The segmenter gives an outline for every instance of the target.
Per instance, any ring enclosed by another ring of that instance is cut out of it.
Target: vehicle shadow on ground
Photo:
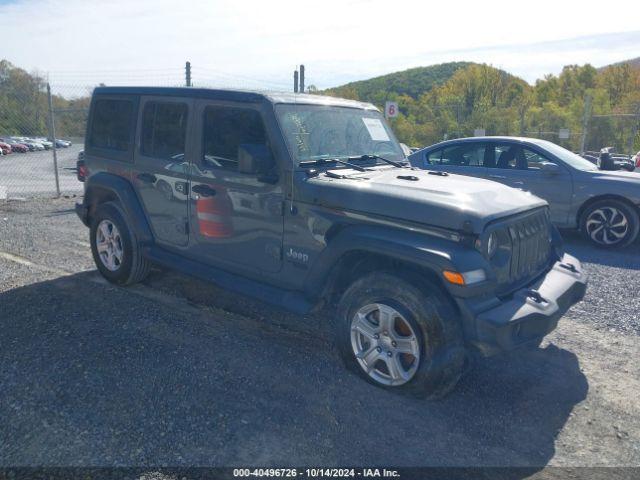
[[[577,258],[583,263],[591,263],[620,268],[640,270],[640,240],[638,240],[628,247],[624,249],[607,249],[595,247],[578,232],[570,230],[562,231],[566,251]]]
[[[93,271],[0,292],[0,386],[0,437],[10,441],[0,442],[0,465],[269,466],[295,465],[300,466],[514,466],[530,468],[501,476],[524,478],[546,465],[555,454],[555,441],[576,404],[585,398],[589,387],[575,354],[552,345],[514,355],[484,360],[466,375],[456,390],[443,400],[428,402],[373,387],[345,370],[324,334],[310,335],[315,319],[305,318],[307,327],[275,326],[268,320],[282,314],[259,303],[260,315],[248,320],[216,306],[218,288],[190,283],[183,277],[156,273],[149,283],[184,281],[210,301],[194,308],[192,299],[179,308],[97,281]],[[224,301],[247,305],[247,299],[230,296]]]

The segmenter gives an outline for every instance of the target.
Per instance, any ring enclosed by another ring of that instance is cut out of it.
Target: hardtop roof
[[[117,87],[96,87],[93,95],[141,95],[170,96],[222,100],[251,103],[266,102],[276,104],[280,103],[293,104],[302,104],[336,106],[363,109],[377,109],[373,104],[334,97],[318,95],[286,92],[277,92],[241,90],[200,88],[188,87],[164,87],[121,86]]]

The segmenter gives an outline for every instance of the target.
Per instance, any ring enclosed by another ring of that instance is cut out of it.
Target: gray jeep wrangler
[[[583,298],[587,282],[579,261],[563,252],[560,236],[550,222],[547,203],[532,195],[485,180],[410,168],[395,137],[376,108],[369,104],[312,95],[259,93],[188,88],[104,87],[94,91],[87,129],[83,171],[86,176],[84,199],[76,211],[90,231],[91,248],[98,270],[111,282],[124,286],[144,279],[152,263],[169,267],[303,315],[326,306],[335,330],[336,342],[347,366],[374,384],[433,397],[449,392],[459,378],[468,352],[489,355],[523,345],[538,345],[568,308]]]

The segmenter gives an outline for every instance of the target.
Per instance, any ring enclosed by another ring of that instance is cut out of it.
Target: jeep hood
[[[547,202],[531,194],[491,181],[453,174],[441,175],[429,171],[394,168],[384,168],[363,172],[345,169],[331,170],[335,174],[344,175],[348,178],[332,178],[323,172],[306,180],[307,186],[301,190],[310,196],[302,200],[332,208],[359,212],[460,231],[471,228],[474,233],[481,233],[487,223],[497,219],[547,205]],[[409,179],[398,177],[414,177]]]

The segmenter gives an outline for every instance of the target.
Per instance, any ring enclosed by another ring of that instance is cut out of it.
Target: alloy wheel
[[[627,234],[629,229],[629,223],[625,214],[617,208],[611,206],[607,206],[596,209],[589,214],[585,224],[587,233],[592,240],[597,243],[603,245],[612,245],[621,242]]]
[[[401,385],[411,380],[417,371],[420,360],[420,347],[418,338],[413,328],[406,318],[394,308],[388,305],[380,303],[365,305],[357,311],[351,320],[351,346],[356,359],[359,365],[367,375],[380,384],[391,386]]]
[[[97,228],[96,235],[96,246],[99,257],[104,266],[111,271],[115,271],[119,269],[122,264],[123,258],[123,250],[122,239],[119,231],[113,222],[105,219],[100,222]]]

